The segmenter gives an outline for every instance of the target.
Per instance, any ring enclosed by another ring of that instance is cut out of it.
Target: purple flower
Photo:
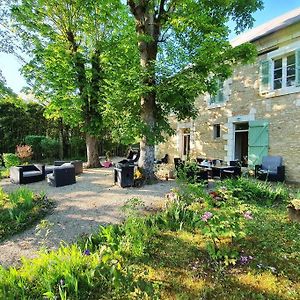
[[[84,255],[88,255],[87,256],[91,254],[89,249],[87,249],[84,251]]]
[[[252,213],[250,211],[246,211],[243,215],[245,219],[252,220],[253,218]]]
[[[201,218],[201,220],[207,222],[208,220],[208,219],[212,218],[213,214],[210,212],[205,212]]]
[[[64,285],[64,280],[62,278],[59,283],[61,287],[62,286]]]
[[[253,258],[252,256],[240,256],[239,262],[243,265],[245,265],[249,263]]]

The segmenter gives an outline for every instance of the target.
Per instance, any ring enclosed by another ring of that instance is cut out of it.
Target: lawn
[[[205,242],[201,233],[193,233],[186,231],[165,231],[156,236],[151,245],[148,258],[141,260],[141,270],[148,268],[149,272],[148,278],[153,281],[159,282],[161,286],[161,299],[294,299],[300,299],[300,229],[299,224],[292,224],[287,220],[285,205],[279,205],[275,207],[265,208],[255,205],[251,206],[256,212],[253,220],[249,225],[249,236],[238,246],[243,256],[254,257],[247,263],[240,261],[226,268],[222,263],[211,261],[205,249]]]
[[[288,221],[286,206],[292,195],[283,185],[274,186],[242,178],[243,179],[224,181],[209,194],[202,186],[184,183],[179,189],[168,194],[168,203],[165,209],[159,212],[141,217],[139,211],[141,204],[138,199],[131,199],[124,208],[127,218],[123,224],[100,227],[99,231],[73,245],[61,247],[58,251],[44,252],[37,259],[25,260],[19,269],[0,269],[0,295],[6,299],[52,299],[56,297],[60,299],[292,299],[300,299],[300,224]]]

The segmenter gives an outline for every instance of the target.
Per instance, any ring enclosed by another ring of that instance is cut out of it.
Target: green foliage
[[[5,152],[14,152],[17,145],[23,144],[26,135],[38,135],[45,134],[47,129],[50,131],[54,131],[55,124],[47,121],[43,115],[44,109],[40,104],[36,103],[28,103],[18,98],[7,98],[3,99],[0,99],[0,141],[1,139],[0,148],[0,153]]]
[[[47,137],[43,136],[41,136],[29,135],[25,137],[25,143],[31,146],[34,154],[34,158],[37,159],[41,159],[42,157],[42,141]]]
[[[194,161],[188,161],[178,167],[176,172],[176,176],[179,181],[184,182],[188,182],[194,184],[194,183],[198,183],[202,181],[203,184],[205,184],[204,180],[200,179],[202,178],[201,176],[202,172],[204,172],[202,168]]]
[[[38,299],[45,297],[60,297],[60,299],[85,299],[92,294],[94,298],[127,299],[156,299],[155,285],[145,282],[142,277],[132,273],[131,267],[126,265],[125,261],[126,257],[134,258],[143,257],[151,239],[154,233],[153,228],[148,228],[147,219],[138,217],[135,211],[141,203],[136,199],[127,202],[125,210],[133,212],[133,216],[126,220],[123,225],[110,225],[106,227],[101,227],[97,233],[75,245],[65,247],[61,246],[58,251],[46,252],[41,252],[38,258],[31,260],[23,260],[22,266],[17,270],[13,268],[6,270],[0,267],[0,295],[6,299],[11,299],[31,297]],[[24,198],[28,197],[27,192],[21,191],[17,193]],[[15,194],[13,203],[18,203],[19,199]],[[48,226],[41,225],[40,231]],[[5,201],[9,201],[8,197],[4,195]]]
[[[16,154],[12,153],[4,153],[3,155],[3,159],[5,167],[8,169],[13,166],[16,166],[20,164],[20,160],[18,156]]]
[[[74,158],[80,158],[84,156],[86,152],[86,147],[85,140],[81,137],[77,137],[75,136],[70,138],[70,152]]]
[[[40,253],[39,257],[30,261],[24,259],[22,267],[17,271],[13,268],[6,270],[0,267],[0,294],[6,299],[45,299],[43,298],[51,299],[55,298],[64,299],[88,299],[92,294],[94,298],[124,299],[125,295],[135,294],[143,296],[139,288],[139,282],[133,279],[128,269],[124,266],[122,257],[107,246],[104,246],[94,253],[84,252],[77,245],[67,246],[68,247],[61,246],[59,250],[48,253]]]
[[[223,184],[223,181],[221,185],[225,184],[228,190],[231,190],[234,196],[246,202],[250,202],[254,201],[262,205],[271,205],[277,202],[287,201],[289,197],[289,192],[285,185],[280,183],[274,185],[268,182],[253,180],[241,177],[237,180],[227,180]]]
[[[115,299],[199,299],[205,297],[223,299],[274,299],[285,298],[290,300],[299,298],[298,283],[300,278],[299,267],[300,241],[294,237],[299,233],[299,224],[290,224],[286,217],[286,208],[284,203],[278,202],[276,206],[262,206],[258,201],[247,200],[239,190],[239,185],[235,188],[232,180],[224,181],[214,191],[208,193],[202,185],[186,184],[168,194],[168,201],[165,209],[153,215],[139,216],[144,204],[137,198],[131,199],[124,204],[123,211],[128,218],[121,224],[100,227],[98,231],[72,246],[61,246],[58,251],[42,252],[39,257],[33,260],[24,260],[19,269],[11,268],[7,270],[0,268],[0,295],[7,299],[42,299],[42,297],[65,299],[100,299],[104,298]],[[244,179],[243,183],[254,184],[259,187],[260,183]],[[41,228],[47,230],[47,224],[43,224]],[[8,197],[3,195],[4,201],[8,201]],[[157,282],[161,291],[157,292]],[[225,267],[230,264],[230,268]]]
[[[44,157],[49,158],[57,158],[59,154],[59,141],[54,139],[49,138],[45,138],[41,140],[41,144],[40,144],[42,151]]]
[[[33,192],[26,188],[20,188],[15,191],[8,194],[3,191],[4,190],[0,188],[0,240],[1,240],[15,233],[23,230],[30,225],[43,216],[52,209],[53,205],[45,196],[44,194],[36,195]]]
[[[262,0],[238,2],[234,1],[222,1],[224,2],[186,0],[182,1],[156,1],[146,2],[133,0],[126,2],[137,24],[136,29],[139,43],[137,43],[141,61],[145,61],[141,65],[142,71],[137,72],[134,64],[129,73],[132,78],[134,73],[139,73],[141,85],[135,87],[136,93],[124,93],[126,100],[131,96],[132,108],[138,113],[137,107],[147,117],[141,120],[139,126],[139,136],[146,136],[150,144],[163,140],[165,135],[173,133],[167,118],[172,112],[176,115],[177,119],[182,120],[195,117],[197,113],[195,109],[195,100],[197,96],[207,92],[212,94],[217,91],[217,80],[223,80],[231,76],[234,65],[240,62],[251,62],[256,54],[255,47],[249,44],[240,46],[233,49],[228,40],[229,31],[228,22],[232,21],[236,22],[236,31],[242,31],[252,26],[253,20],[251,14],[262,7]],[[136,96],[142,97],[154,103],[145,109],[136,105]],[[154,20],[152,24],[145,23],[149,16]],[[155,124],[146,121],[154,118]],[[117,81],[114,86],[119,86],[121,81]],[[118,94],[118,90],[111,94]]]

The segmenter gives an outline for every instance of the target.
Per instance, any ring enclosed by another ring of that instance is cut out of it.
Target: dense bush
[[[34,154],[33,157],[35,159],[41,159],[42,157],[42,141],[46,138],[45,136],[41,136],[29,135],[25,137],[25,143],[31,146]]]
[[[0,153],[7,152],[14,152],[16,145],[24,143],[25,135],[44,135],[48,129],[55,130],[55,123],[47,121],[43,115],[44,107],[36,103],[27,103],[18,98],[14,99],[6,100],[0,99]]]
[[[16,154],[12,153],[4,153],[3,155],[3,159],[5,167],[8,168],[13,167],[11,166],[16,166],[20,164],[20,160],[18,156]]]
[[[71,157],[75,159],[81,159],[86,156],[86,144],[84,138],[75,136],[70,138],[70,149]]]
[[[50,159],[57,158],[59,155],[59,141],[54,139],[49,138],[45,138],[41,140],[41,147],[43,156]]]

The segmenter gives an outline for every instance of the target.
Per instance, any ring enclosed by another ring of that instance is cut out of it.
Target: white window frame
[[[287,86],[287,57],[293,54],[296,55],[295,51],[291,51],[293,52],[288,53],[283,56],[274,58],[272,59],[271,72],[271,89],[272,91],[283,90],[291,89],[297,86],[295,84],[291,86]],[[274,89],[274,80],[275,60],[279,60],[280,58],[282,61],[282,87],[278,89]],[[296,75],[296,61],[295,63],[295,77]]]
[[[286,84],[287,56],[288,56],[294,52],[296,56],[296,50],[300,49],[300,42],[296,42],[280,48],[267,54],[267,59],[271,61],[270,88],[269,92],[265,95],[271,97],[300,92],[300,86],[295,85],[291,86],[286,86]],[[274,60],[276,60],[277,59],[283,59],[282,66],[283,72],[282,83],[282,87],[279,89],[274,89]],[[295,67],[295,74],[296,72],[296,65]]]

